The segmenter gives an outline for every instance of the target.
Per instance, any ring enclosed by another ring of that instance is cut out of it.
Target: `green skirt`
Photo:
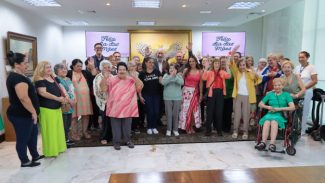
[[[4,127],[2,117],[0,114],[0,135],[3,135],[4,133]]]
[[[67,149],[65,137],[64,127],[63,123],[62,112],[60,108],[58,109],[51,109],[40,107],[40,113],[39,117],[41,132],[42,138],[43,152],[46,157],[50,157],[57,156],[61,153],[65,151]]]
[[[284,129],[285,128],[285,124],[287,121],[283,116],[281,112],[277,112],[271,113],[273,112],[268,112],[267,114],[262,117],[259,123],[262,126],[265,122],[266,121],[275,121],[277,122],[280,129]]]

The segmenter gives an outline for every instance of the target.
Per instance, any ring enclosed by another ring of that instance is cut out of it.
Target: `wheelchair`
[[[285,129],[279,131],[278,134],[278,140],[281,133],[283,137],[283,145],[284,149],[279,151],[273,151],[276,153],[281,153],[285,154],[286,153],[289,155],[293,156],[297,153],[296,152],[295,146],[301,136],[301,125],[303,106],[303,99],[295,99],[294,101],[295,107],[295,111],[285,112],[285,116],[287,120],[286,124]],[[262,139],[262,132],[263,126],[259,125],[258,124],[257,133],[256,144],[255,149],[259,149],[256,146],[261,143]],[[267,112],[266,110],[260,110],[259,114],[258,115],[260,120]],[[269,151],[266,149],[262,150],[265,151]]]

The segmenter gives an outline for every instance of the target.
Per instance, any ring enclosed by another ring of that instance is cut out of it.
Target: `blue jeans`
[[[145,108],[147,116],[147,128],[150,129],[157,128],[157,124],[160,116],[159,106],[160,108],[160,96],[143,96],[143,97],[145,100]]]
[[[34,124],[32,118],[20,117],[19,117],[8,115],[8,118],[11,122],[12,123],[15,130],[16,136],[16,150],[19,158],[22,164],[26,163],[30,161],[27,155],[27,146],[32,157],[33,159],[39,157],[39,153],[37,151],[37,143],[38,129],[36,124]]]

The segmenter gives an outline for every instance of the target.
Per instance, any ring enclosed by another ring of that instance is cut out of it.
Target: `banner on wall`
[[[246,55],[245,54],[246,34],[245,32],[203,32],[202,35],[202,55],[205,56],[228,56],[233,47],[237,45],[241,45],[238,51],[241,52],[242,56]]]
[[[103,52],[102,54],[107,57],[111,55],[116,51],[120,52],[121,53],[121,57],[129,57],[130,53],[130,48],[129,33],[108,32],[86,32],[86,56],[89,57],[95,55],[94,46],[95,43],[102,43],[103,47]]]

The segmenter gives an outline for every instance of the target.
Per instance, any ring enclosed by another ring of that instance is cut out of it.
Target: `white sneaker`
[[[152,135],[153,131],[152,133],[152,129],[147,129],[147,134]]]
[[[238,135],[235,131],[232,135],[233,140],[234,139],[237,139]]]
[[[157,129],[155,128],[153,130],[152,128],[152,132],[155,134],[158,134],[159,133]]]
[[[173,131],[173,133],[175,136],[179,136],[179,132],[177,131]]]
[[[171,136],[171,131],[167,130],[166,132],[166,136]]]

